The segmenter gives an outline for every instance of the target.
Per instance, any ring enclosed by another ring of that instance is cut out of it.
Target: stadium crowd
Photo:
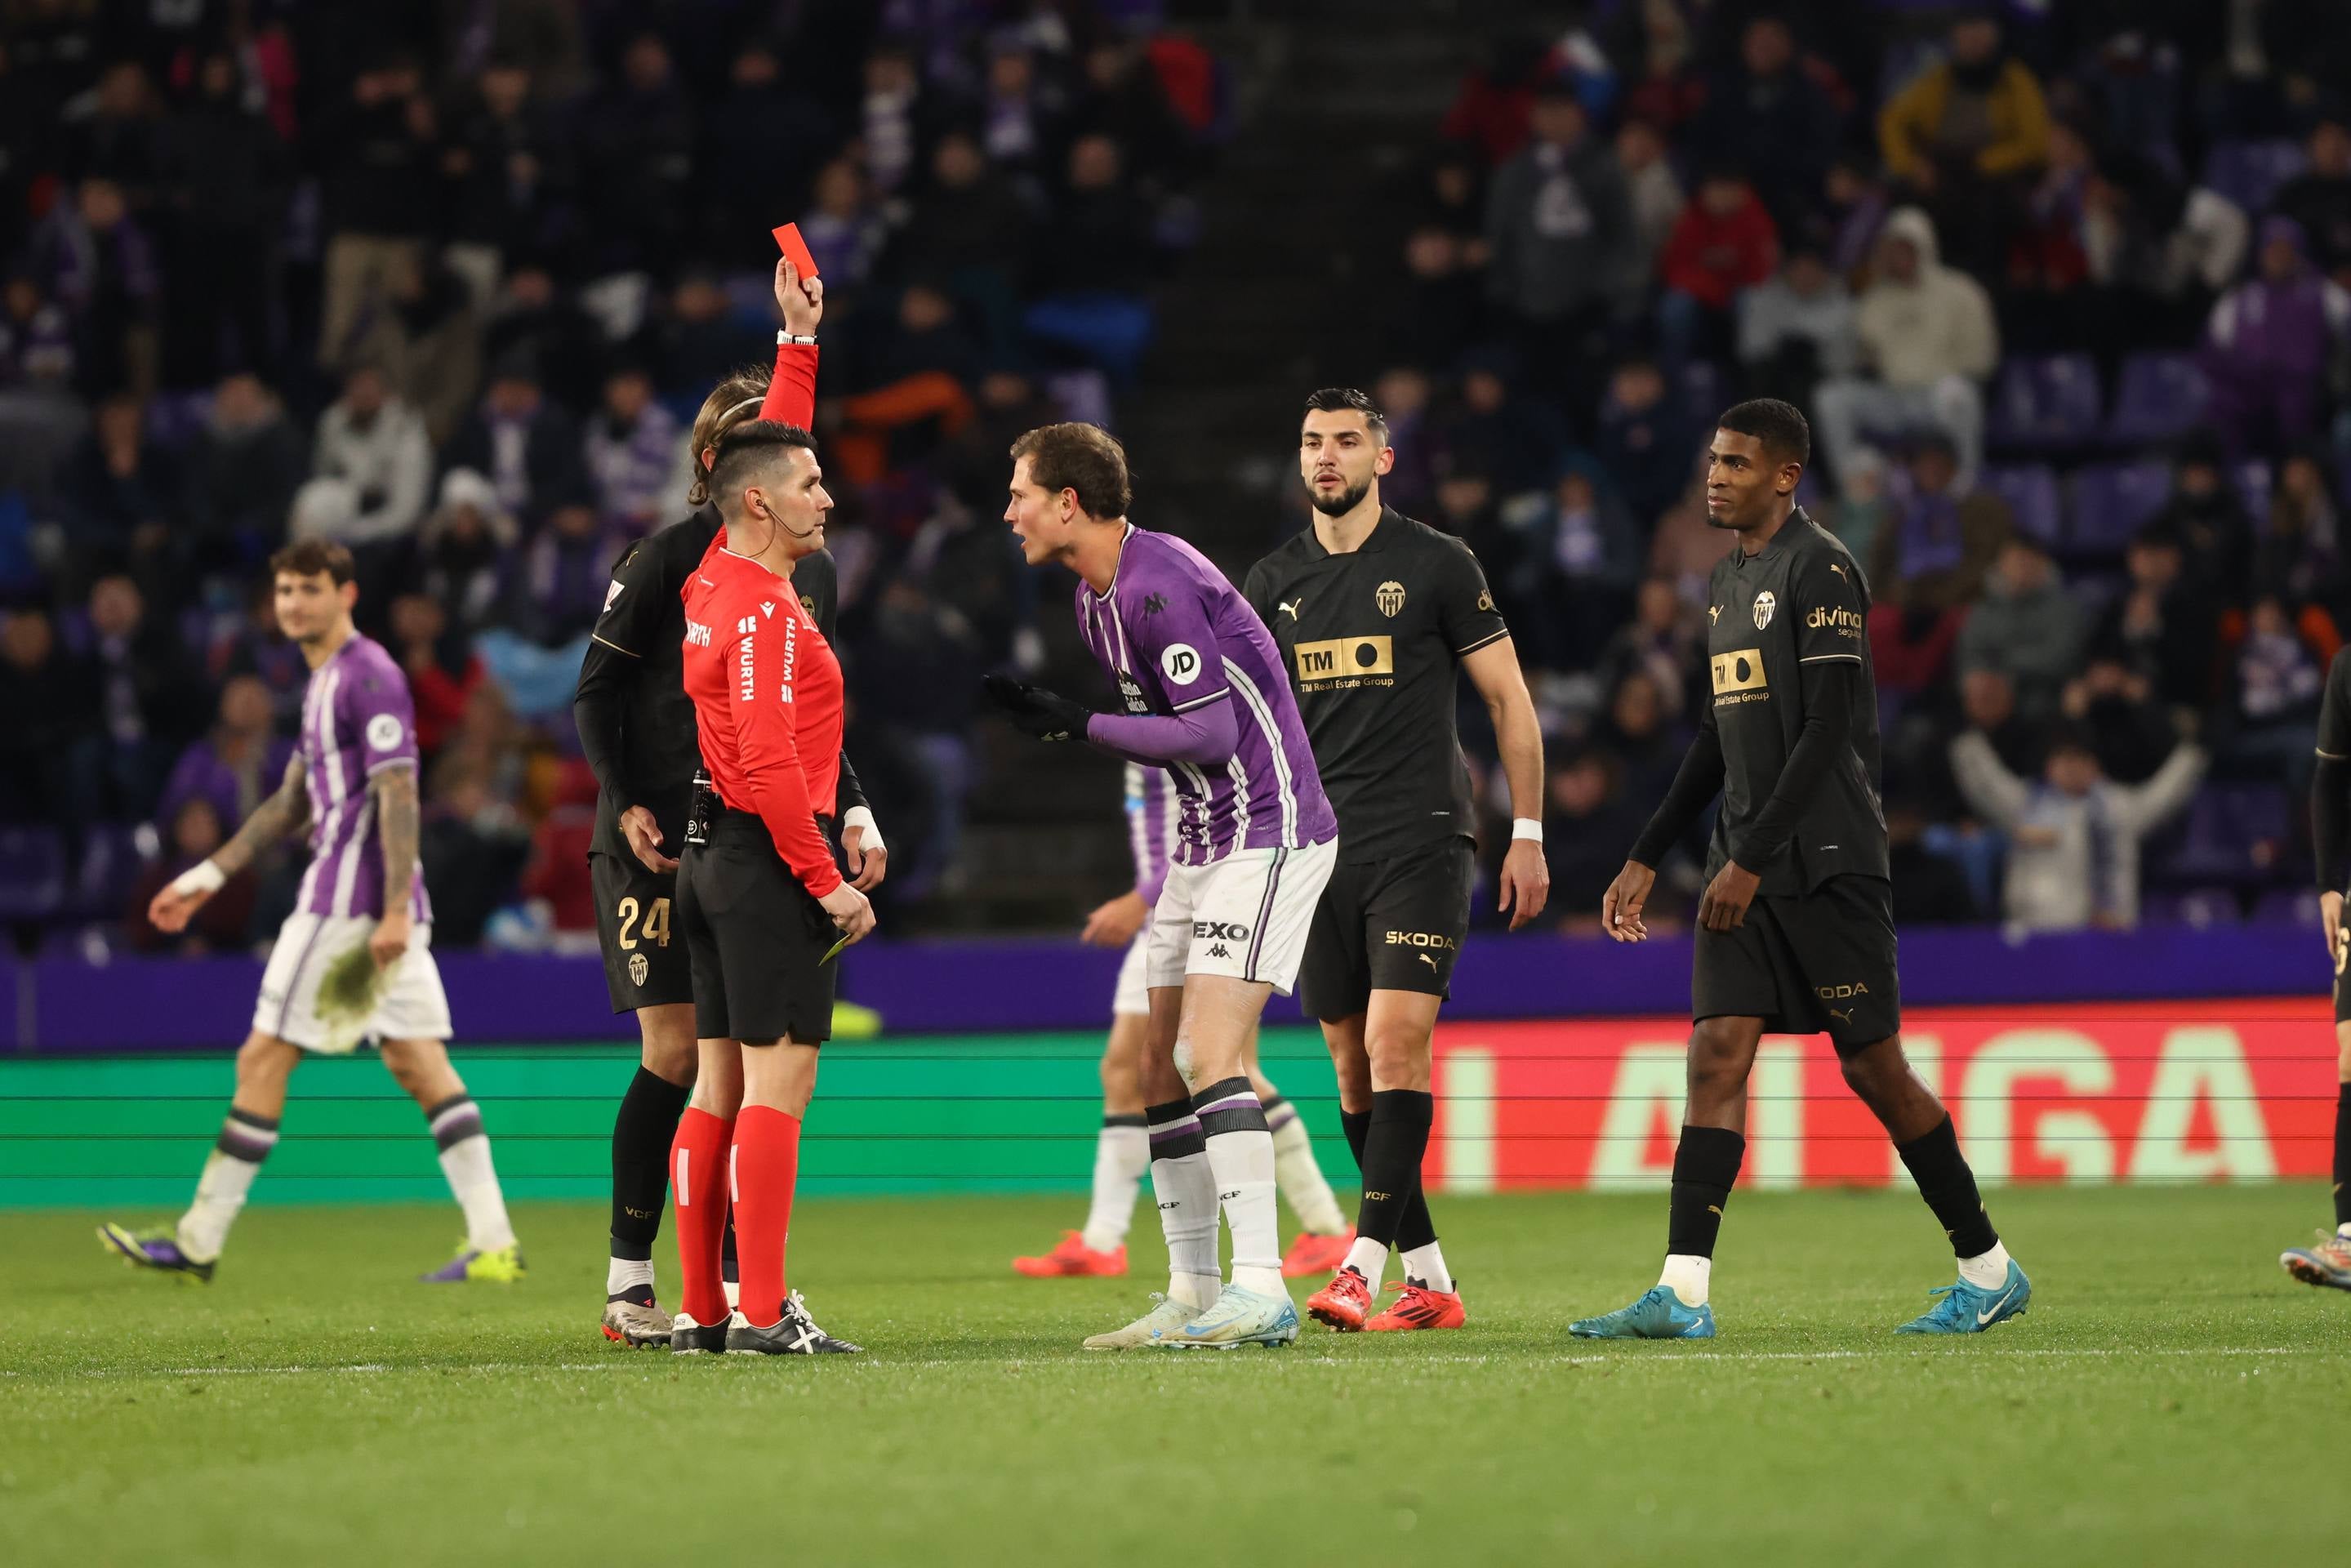
[[[0,917],[29,937],[102,916],[139,948],[245,949],[286,911],[299,858],[225,891],[185,939],[165,939],[137,912],[275,788],[304,693],[303,660],[276,632],[262,562],[291,536],[340,539],[360,562],[360,622],[407,670],[425,760],[424,859],[444,944],[593,937],[585,852],[596,794],[573,736],[570,699],[585,639],[629,541],[685,513],[686,422],[716,380],[770,356],[772,225],[796,219],[827,281],[820,423],[857,712],[849,742],[895,852],[887,900],[919,903],[951,864],[970,750],[968,695],[936,669],[1034,664],[1034,588],[995,519],[1011,435],[1053,417],[1110,420],[1151,329],[1150,289],[1193,237],[1192,183],[1221,131],[1217,62],[1162,25],[1154,1],[849,0],[647,8],[576,0],[343,8],[259,0],[23,0],[0,6]]]
[[[290,532],[340,538],[362,562],[361,621],[409,670],[426,753],[426,857],[444,943],[542,941],[592,926],[583,852],[593,796],[568,718],[579,649],[619,551],[682,508],[684,417],[721,373],[767,354],[766,230],[796,215],[829,284],[822,405],[857,760],[894,849],[884,901],[910,910],[953,884],[963,801],[976,771],[970,694],[939,668],[1038,665],[1037,591],[995,524],[1008,438],[1053,416],[1110,420],[1152,329],[1151,293],[1196,232],[1205,155],[1227,131],[1218,65],[1143,0],[725,0],[674,11],[569,0],[366,9],[252,1],[16,0],[0,18],[0,915],[23,934],[130,908],[216,841],[275,780],[303,683],[255,569]],[[1702,711],[1702,584],[1720,545],[1698,504],[1693,460],[1711,413],[1740,394],[1791,397],[1815,423],[1806,500],[1867,564],[1902,921],[2005,920],[2032,928],[2237,918],[2307,903],[2305,786],[2321,679],[2351,614],[2340,520],[2351,454],[2351,13],[2327,0],[2100,0],[1965,10],[1893,0],[1596,0],[1562,29],[1497,41],[1395,203],[1381,400],[1399,448],[1391,501],[1472,541],[1517,633],[1552,739],[1553,909],[1584,925]],[[232,947],[273,926],[291,885],[285,867],[215,903],[188,946]],[[1694,854],[1659,894],[1693,896]]]
[[[1389,369],[1377,383],[1401,455],[1385,494],[1476,546],[1537,680],[1552,756],[1553,907],[1586,926],[1704,708],[1705,580],[1723,544],[1706,526],[1690,462],[1714,412],[1737,396],[1785,396],[1812,415],[1815,455],[1802,497],[1867,567],[1900,922],[2001,920],[2035,930],[2301,911],[2309,894],[2306,792],[2322,678],[2351,621],[2341,521],[2351,442],[2345,394],[2351,293],[2351,10],[2314,0],[1933,6],[1858,0],[1794,5],[1624,0],[1550,36],[1507,38],[1468,77],[1396,211]],[[1678,868],[1687,903],[1703,848]]]

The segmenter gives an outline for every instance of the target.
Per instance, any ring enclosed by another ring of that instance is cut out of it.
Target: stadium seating
[[[2148,352],[2130,355],[2122,366],[2114,410],[2106,424],[2106,441],[2120,448],[2136,448],[2174,441],[2204,420],[2210,390],[2204,374],[2190,356],[2179,353]]]
[[[2001,368],[1988,413],[1986,432],[1988,444],[1995,450],[2022,453],[2053,453],[2082,448],[2097,439],[2101,427],[2100,390],[2095,361],[2085,353],[2011,358]]]
[[[2170,476],[2167,465],[2157,461],[2091,465],[2074,476],[2071,522],[2062,549],[2069,557],[2102,559],[2117,558],[2132,538],[2161,507],[2170,492]]]
[[[62,835],[52,827],[0,827],[0,922],[13,923],[46,920],[55,915],[64,906],[68,878],[68,858]]]
[[[1987,465],[1979,478],[1980,487],[1997,496],[2010,507],[2019,530],[2052,549],[2058,545],[2064,524],[2062,491],[2055,471],[2046,465]]]
[[[2293,140],[2231,140],[2216,142],[2205,159],[2204,183],[2217,193],[2249,212],[2262,212],[2276,190],[2302,171],[2306,159],[2302,144]]]
[[[2274,783],[2222,782],[2207,784],[2199,790],[2184,812],[2169,848],[2155,858],[2151,869],[2164,884],[2175,888],[2215,884],[2245,885],[2271,882],[2289,840],[2290,810],[2283,788]]]

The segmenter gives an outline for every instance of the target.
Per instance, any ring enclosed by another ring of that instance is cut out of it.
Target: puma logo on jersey
[[[1716,622],[1719,619],[1721,608],[1718,605],[1709,605],[1708,612],[1710,625]]]
[[[1291,601],[1278,604],[1278,610],[1290,615],[1294,622],[1299,619],[1298,609],[1302,603],[1302,596]]]
[[[1424,952],[1414,955],[1421,961],[1429,965],[1433,971],[1438,968],[1437,962],[1429,954]]]

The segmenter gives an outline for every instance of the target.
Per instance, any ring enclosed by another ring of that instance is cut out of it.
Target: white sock
[[[1133,1218],[1137,1184],[1150,1164],[1149,1131],[1141,1118],[1106,1118],[1098,1136],[1091,1206],[1082,1233],[1083,1243],[1093,1251],[1113,1251],[1123,1244]]]
[[[1310,1131],[1294,1105],[1280,1098],[1267,1106],[1265,1113],[1273,1142],[1276,1178],[1281,1198],[1286,1200],[1306,1231],[1320,1236],[1342,1235],[1348,1228],[1342,1209],[1314,1155]]]
[[[730,1313],[739,1309],[740,1291],[739,1281],[723,1281],[722,1287],[725,1301]]]
[[[1200,1136],[1197,1120],[1186,1104],[1177,1118],[1173,1104],[1153,1109],[1169,1113],[1166,1120],[1153,1119],[1147,1129],[1153,1143],[1150,1174],[1170,1260],[1169,1298],[1190,1307],[1205,1308],[1214,1301],[1223,1284],[1217,1252],[1217,1186]]]
[[[458,1095],[434,1107],[428,1113],[444,1175],[467,1219],[468,1247],[478,1251],[496,1251],[515,1244],[516,1239],[507,1212],[478,1108],[467,1096]]]
[[[178,1224],[175,1239],[183,1253],[194,1262],[214,1261],[224,1249],[227,1233],[241,1210],[263,1161],[278,1138],[278,1121],[239,1111],[233,1106],[204,1166],[192,1205]]]
[[[1231,1238],[1231,1280],[1234,1286],[1266,1295],[1282,1295],[1274,1145],[1260,1103],[1247,1079],[1236,1076],[1207,1086],[1194,1096],[1217,1195]]]
[[[1669,1254],[1666,1259],[1659,1283],[1670,1289],[1686,1307],[1695,1308],[1707,1303],[1712,1259],[1692,1255]]]
[[[1381,1290],[1389,1248],[1387,1243],[1359,1236],[1351,1245],[1343,1267],[1354,1269],[1365,1280],[1374,1294],[1377,1295]]]
[[[1962,1279],[1978,1289],[1996,1290],[2005,1282],[2011,1260],[2003,1244],[1996,1242],[1991,1249],[1976,1257],[1959,1260],[1958,1269]]]
[[[650,1260],[626,1260],[612,1258],[608,1260],[607,1291],[609,1299],[624,1291],[642,1288],[650,1291],[655,1284],[653,1266]]]
[[[2339,1238],[2351,1239],[2351,1221],[2346,1221],[2337,1226],[2335,1233]]]
[[[1425,1246],[1402,1251],[1402,1266],[1406,1278],[1418,1281],[1430,1290],[1444,1293],[1452,1293],[1455,1284],[1446,1267],[1439,1244],[1433,1240]]]

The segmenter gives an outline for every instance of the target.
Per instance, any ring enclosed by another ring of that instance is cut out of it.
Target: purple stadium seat
[[[2275,888],[2261,895],[2254,904],[2252,918],[2255,921],[2293,923],[2316,928],[2319,921],[2318,894],[2310,888]]]
[[[2125,361],[2120,376],[2115,410],[2107,423],[2106,437],[2114,444],[2135,447],[2172,442],[2203,421],[2210,398],[2210,384],[2190,356],[2178,353],[2134,353]]]
[[[2101,423],[2100,390],[2095,361],[2085,353],[2010,359],[2001,368],[1988,413],[1986,439],[1994,448],[2032,452],[2056,451],[2086,444],[2097,437]]]
[[[2279,186],[2301,172],[2306,161],[2302,145],[2291,140],[2233,140],[2216,142],[2208,153],[2204,169],[2204,183],[2216,193],[2254,214],[2263,210]]]
[[[0,829],[0,921],[47,920],[55,915],[63,904],[67,880],[67,857],[62,838],[54,829],[42,827]]]
[[[72,896],[73,909],[91,918],[109,919],[121,915],[131,889],[158,843],[152,826],[106,824],[91,829],[84,852]]]
[[[2272,485],[2272,471],[2266,460],[2254,459],[2240,464],[2232,476],[2248,517],[2253,521],[2257,531],[2269,514]]]
[[[2151,857],[2151,868],[2162,882],[2173,886],[2192,885],[2266,883],[2274,877],[2276,854],[2285,847],[2289,831],[2289,807],[2283,786],[2272,783],[2209,783],[2199,789],[2174,829],[2168,848]]]
[[[2065,555],[2095,558],[2118,556],[2134,535],[2161,507],[2169,494],[2170,476],[2166,464],[2142,463],[2094,465],[2081,469],[2074,479],[2072,518],[2064,547]]]
[[[1999,497],[2009,505],[2020,530],[2047,547],[2055,548],[2063,523],[2061,489],[2054,470],[2046,465],[1987,465],[1980,475],[1979,486]]]
[[[1712,423],[1729,403],[1720,369],[1709,361],[1694,360],[1683,367],[1680,376],[1684,406],[1692,421],[1711,431]]]

